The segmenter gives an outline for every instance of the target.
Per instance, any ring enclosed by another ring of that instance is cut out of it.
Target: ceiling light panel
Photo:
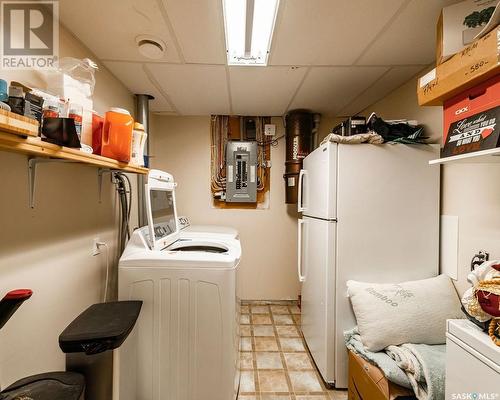
[[[279,0],[223,0],[223,9],[224,13],[227,59],[229,65],[264,66],[267,64],[279,2]]]

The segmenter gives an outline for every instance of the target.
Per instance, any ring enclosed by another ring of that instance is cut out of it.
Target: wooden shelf
[[[442,164],[461,163],[500,163],[500,147],[491,149],[469,153],[443,158],[433,160],[429,161],[430,165]]]
[[[45,157],[82,163],[101,168],[105,168],[139,174],[147,174],[149,170],[143,167],[134,166],[111,159],[106,157],[85,153],[77,149],[68,148],[41,141],[40,138],[28,137],[24,137],[3,131],[0,131],[0,150],[26,154],[30,156],[41,157]]]

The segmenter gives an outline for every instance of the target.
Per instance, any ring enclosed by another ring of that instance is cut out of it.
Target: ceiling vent
[[[139,53],[145,57],[150,59],[157,60],[162,59],[166,50],[166,46],[164,42],[160,39],[150,36],[143,35],[136,38],[136,42],[138,46]]]

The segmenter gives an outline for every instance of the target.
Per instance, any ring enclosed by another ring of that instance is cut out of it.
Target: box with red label
[[[444,103],[444,120],[443,141],[444,145],[441,152],[441,157],[446,157],[498,147],[500,143],[500,128],[499,124],[500,120],[500,74],[474,87],[463,92]]]

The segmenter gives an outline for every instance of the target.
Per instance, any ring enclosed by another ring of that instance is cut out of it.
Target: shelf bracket
[[[98,171],[98,199],[99,203],[102,203],[102,185],[103,175],[107,173],[111,173],[111,182],[113,182],[113,174],[115,170],[108,168],[99,168]]]
[[[78,163],[78,161],[67,160],[44,158],[32,157],[28,159],[28,168],[29,190],[29,204],[30,208],[35,209],[35,198],[36,178],[36,173],[38,164],[55,163]]]

